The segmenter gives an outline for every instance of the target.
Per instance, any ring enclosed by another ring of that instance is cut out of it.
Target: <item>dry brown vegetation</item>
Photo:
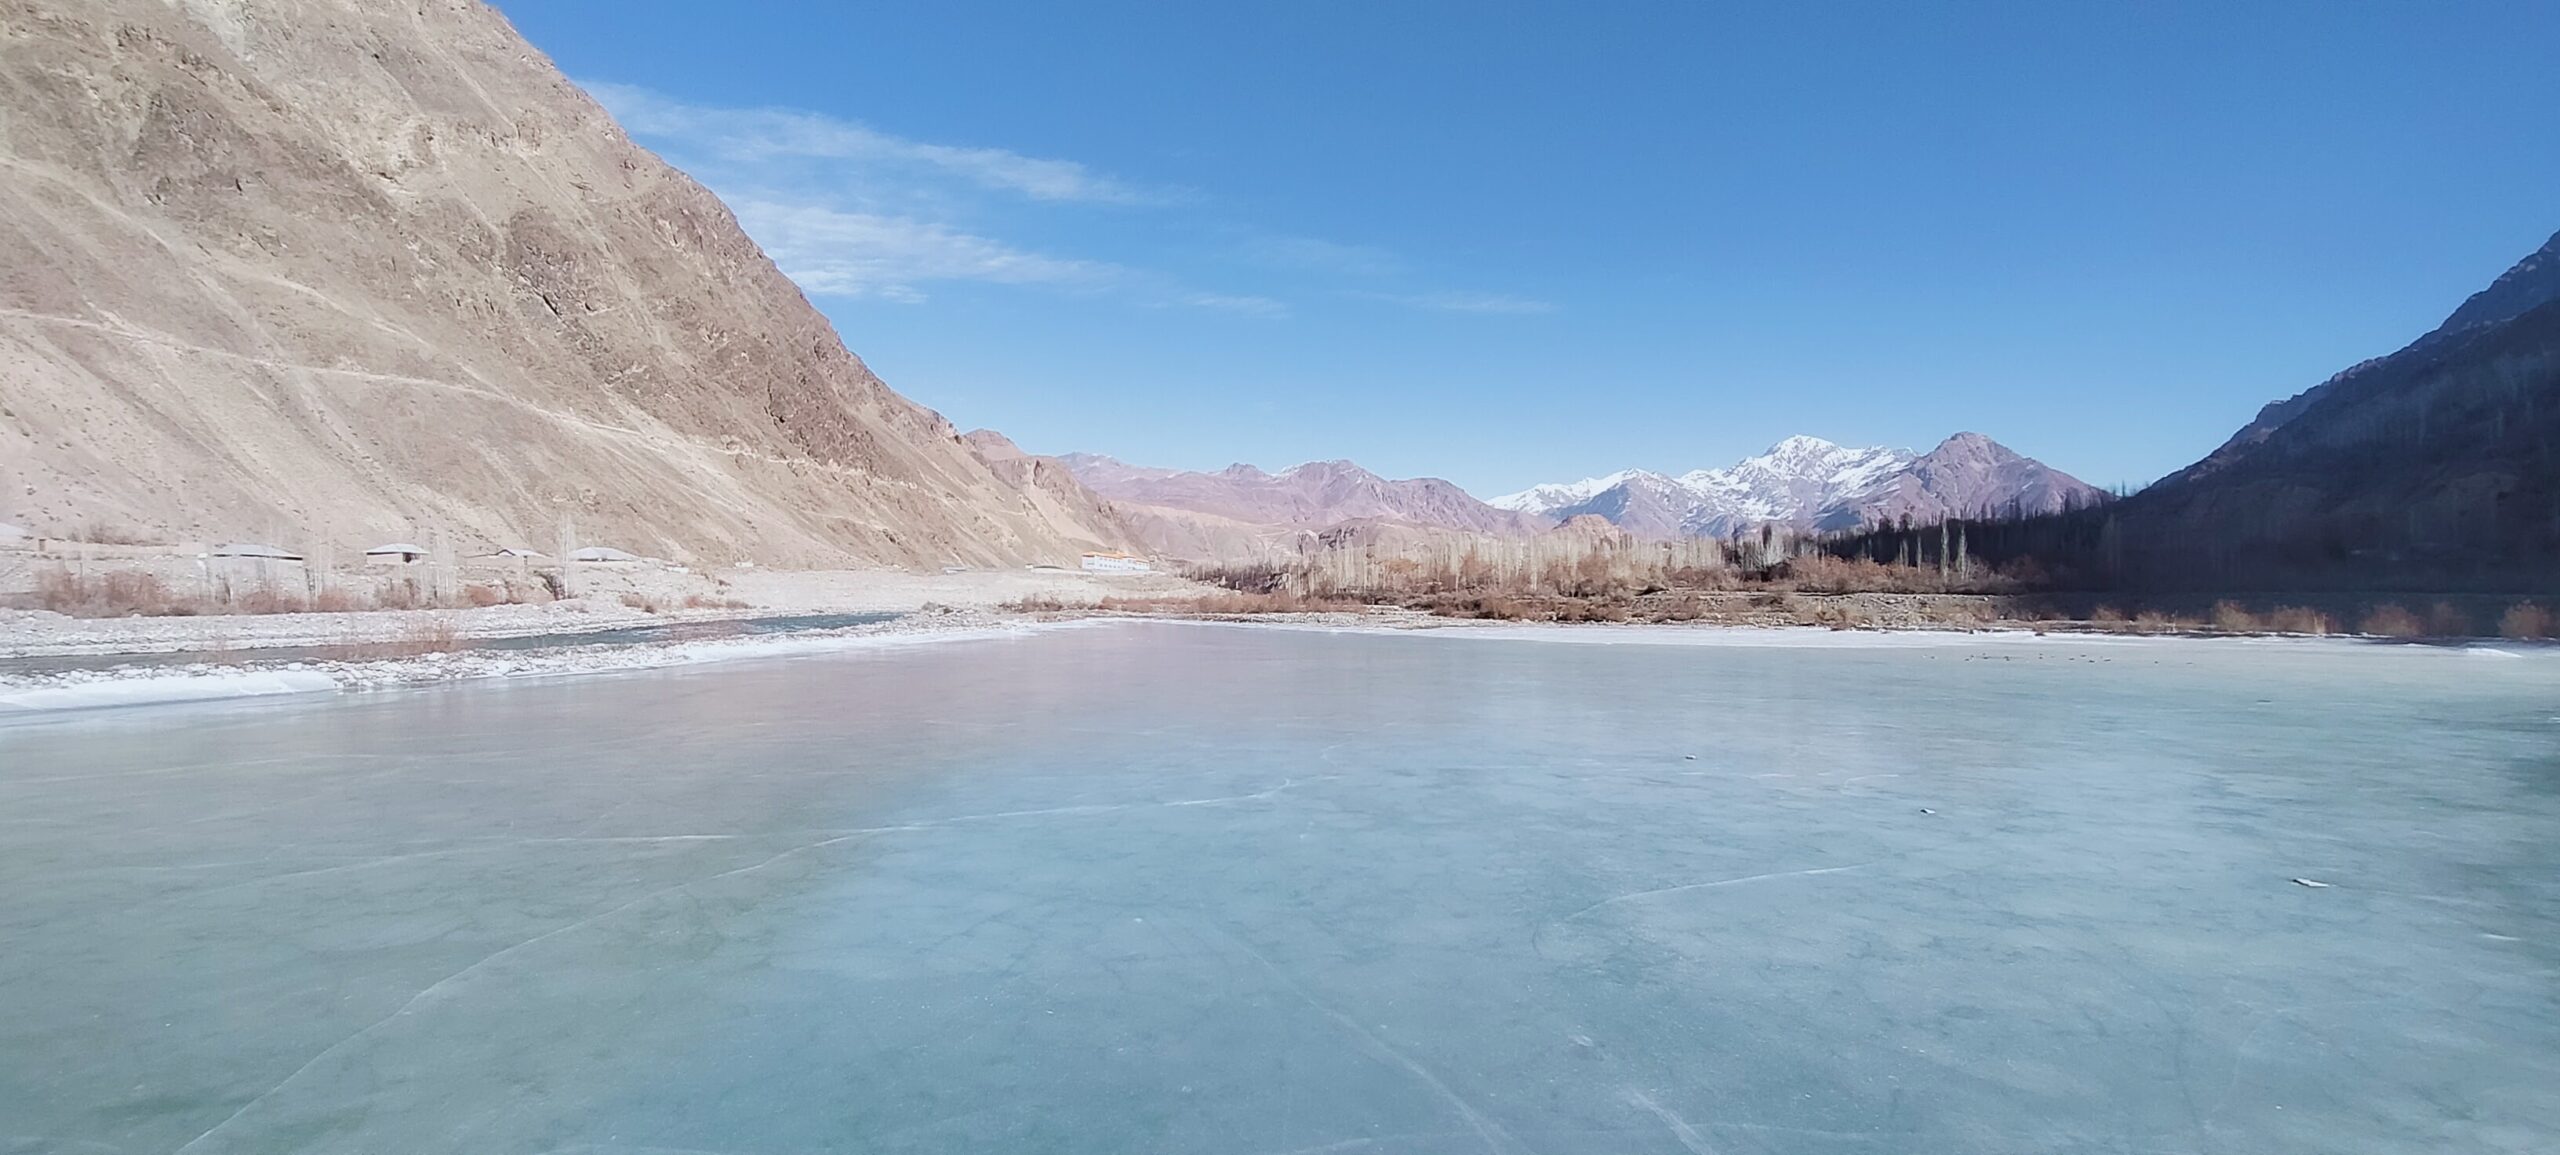
[[[358,661],[392,660],[453,651],[463,647],[464,640],[458,623],[446,614],[433,614],[404,622],[399,632],[390,638],[367,638],[351,631],[337,649],[347,660]]]
[[[1450,595],[1420,600],[1415,606],[1436,616],[1480,620],[1565,622],[1625,622],[1635,618],[1630,602],[1621,598],[1521,597],[1466,595]]]
[[[268,583],[260,583],[245,590],[234,592],[228,606],[229,611],[257,615],[306,612],[309,600],[301,593]]]
[[[412,657],[425,654],[450,652],[458,648],[461,641],[459,629],[451,619],[439,615],[406,623],[397,637],[388,641],[370,643],[364,647],[367,657],[388,658]]]
[[[2337,632],[2335,620],[2325,613],[2307,607],[2281,606],[2270,611],[2264,618],[2266,629],[2278,633],[2313,635],[2325,635]]]
[[[1809,592],[1832,593],[2011,593],[2028,588],[2031,583],[2018,572],[1997,571],[1978,566],[1951,568],[1881,563],[1873,560],[1816,554],[1791,559],[1771,570],[1763,585]]]
[[[414,579],[404,579],[385,584],[374,595],[375,608],[401,610],[423,608],[427,605],[428,599]]]
[[[1655,543],[1588,526],[1558,530],[1534,539],[1506,540],[1448,534],[1411,536],[1333,532],[1305,537],[1294,555],[1191,571],[1192,577],[1248,594],[1295,594],[1316,599],[1399,606],[1443,616],[1502,620],[1690,622],[1761,625],[1794,623],[1844,629],[1928,626],[1971,628],[1998,622],[2132,634],[2339,634],[2347,622],[2366,635],[2398,638],[2475,637],[2474,618],[2454,602],[2440,601],[2421,610],[2393,604],[2268,605],[2225,598],[2199,614],[2191,605],[2099,605],[2065,614],[2072,595],[2052,592],[2047,574],[2024,556],[1996,568],[1967,553],[1963,536],[1932,531],[1892,554],[1845,550],[1837,540],[1791,538],[1781,531],[1765,537]],[[2560,633],[2538,606],[2510,609],[2500,631],[2518,638]]]
[[[60,535],[63,540],[106,545],[129,546],[153,544],[153,538],[140,532],[93,521],[74,528]]]
[[[1326,602],[1402,605],[1444,616],[1509,620],[1582,621],[1732,619],[1734,607],[1665,600],[1664,595],[1743,593],[1804,594],[2007,595],[2026,589],[2033,575],[1999,572],[1956,555],[1926,564],[1897,564],[1821,552],[1782,532],[1725,540],[1644,541],[1614,530],[1583,526],[1523,540],[1452,534],[1368,537],[1347,530],[1311,536],[1294,555],[1192,570],[1191,577],[1248,594],[1286,594]],[[1858,625],[1852,610],[1809,603],[1779,615],[1775,606],[1752,606],[1751,621],[1801,619],[1808,624]],[[1972,605],[1946,612],[1956,625],[1990,618],[1993,613]]]
[[[1197,597],[1165,596],[1133,597],[1104,597],[1095,608],[1109,612],[1235,615],[1282,613],[1359,612],[1368,608],[1362,603],[1346,599],[1310,597],[1291,593],[1254,593],[1237,592]]]
[[[2429,631],[2426,623],[2415,614],[2398,605],[2387,604],[2371,608],[2359,623],[2358,632],[2369,636],[2399,638],[2417,638],[2427,636]]]
[[[311,608],[311,600],[296,591],[267,582],[243,587],[219,584],[213,597],[179,595],[155,574],[133,571],[116,571],[89,575],[60,567],[38,573],[32,601],[37,607],[76,617],[178,616],[230,613],[259,615],[304,612]]]
[[[2449,602],[2436,602],[2423,614],[2393,602],[2370,606],[2356,619],[2356,633],[2367,636],[2403,639],[2436,638],[2460,638],[2474,636],[2472,618]],[[2324,611],[2298,606],[2276,606],[2261,614],[2252,612],[2234,600],[2217,601],[2208,620],[2216,632],[2242,634],[2267,632],[2321,635],[2340,632],[2339,620]]]
[[[86,575],[59,568],[38,572],[33,601],[41,608],[77,617],[153,616],[202,612],[192,600],[177,598],[155,574],[126,572]]]
[[[2520,640],[2547,639],[2560,635],[2555,629],[2554,616],[2550,610],[2532,602],[2521,602],[2509,608],[2501,618],[2500,633],[2502,637]]]
[[[219,576],[196,587],[204,592],[180,593],[157,574],[140,570],[95,571],[59,565],[36,572],[32,593],[22,600],[28,605],[77,617],[171,616],[229,614],[343,613],[378,609],[395,610],[478,607],[546,600],[540,585],[509,578],[495,583],[475,583],[439,599],[410,577],[386,581],[364,590],[334,581],[306,593],[303,580],[238,582]],[[743,608],[743,602],[717,603],[730,608]]]
[[[408,623],[405,627],[402,641],[418,653],[431,653],[448,652],[456,648],[460,640],[459,627],[450,617],[439,615]]]

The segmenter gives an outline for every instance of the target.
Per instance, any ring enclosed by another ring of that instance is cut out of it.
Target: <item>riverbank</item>
[[[391,657],[399,651],[430,652],[468,641],[614,631],[669,622],[702,625],[797,615],[918,613],[937,607],[968,612],[1019,604],[1091,605],[1114,597],[1142,597],[1175,602],[1215,591],[1167,574],[1106,575],[1054,570],[974,571],[935,574],[898,571],[739,571],[722,576],[717,599],[696,592],[700,574],[630,567],[581,575],[597,589],[575,598],[482,606],[253,614],[80,617],[47,610],[0,608],[0,660],[154,654],[203,654],[209,659],[252,658],[257,650],[378,645]]]
[[[571,675],[1001,635],[1060,624],[1004,610],[1013,605],[1093,605],[1113,597],[1141,597],[1174,604],[1215,590],[1168,575],[1029,570],[922,573],[899,571],[736,571],[717,578],[718,599],[698,594],[711,581],[684,570],[634,564],[582,572],[586,596],[483,606],[253,614],[81,617],[40,609],[0,608],[0,713],[380,688],[480,678]]]
[[[1213,593],[1162,578],[1145,581],[1042,575],[1029,583],[1041,593],[996,601],[1025,583],[932,579],[910,574],[895,583],[799,573],[795,611],[858,616],[839,626],[822,617],[657,614],[564,603],[465,610],[35,622],[53,629],[9,633],[40,614],[0,618],[0,634],[23,652],[0,663],[0,714],[402,687],[472,679],[569,676],[1000,637],[1120,621],[1178,621],[1302,630],[1393,633],[1422,632],[1486,639],[1534,639],[1591,643],[1840,647],[2055,641],[2289,640],[2365,645],[2409,640],[2357,635],[2158,629],[2147,623],[1990,620],[1950,626],[1942,615],[1913,609],[1909,595],[1843,595],[1862,603],[1884,598],[1904,613],[1861,612],[1865,626],[1815,625],[1784,611],[1666,622],[1512,621],[1453,616],[1400,607],[1303,608],[1292,612],[1243,612]],[[2421,644],[2490,652],[2516,643],[2448,640]],[[206,643],[245,635],[261,639],[255,646]],[[964,607],[924,599],[928,592],[975,603]],[[336,644],[347,637],[378,639],[357,645]],[[422,624],[443,633],[419,641]]]
[[[459,649],[348,660],[264,660],[253,657],[210,655],[199,661],[95,668],[31,669],[0,674],[0,718],[16,713],[407,687],[475,679],[571,676],[1016,636],[1079,624],[1071,621],[1041,621],[985,610],[936,609],[853,626],[756,635],[692,636],[673,640],[606,645],[566,645],[540,649]]]

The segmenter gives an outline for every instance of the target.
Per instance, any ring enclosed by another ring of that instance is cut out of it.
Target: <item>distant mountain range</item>
[[[1544,517],[1491,507],[1448,481],[1432,478],[1389,480],[1348,461],[1309,462],[1275,474],[1241,463],[1212,473],[1136,466],[1097,454],[1068,453],[1056,458],[1087,488],[1109,501],[1139,540],[1158,553],[1187,558],[1235,557],[1294,541],[1296,533],[1362,521],[1381,521],[1505,536],[1532,534],[1552,524]]]
[[[1643,470],[1629,470],[1571,483],[1543,485],[1491,499],[1491,507],[1558,519],[1594,514],[1637,536],[1660,538],[1690,536],[1725,537],[1771,523],[1812,531],[1844,530],[1908,517],[1917,524],[1957,516],[2052,512],[2105,501],[2102,491],[1970,431],[1950,437],[1926,455],[1884,447],[1852,448],[1809,436],[1788,437],[1765,452],[1726,468],[1698,470],[1675,476]]]
[[[1509,537],[1537,534],[1577,517],[1595,517],[1641,538],[1727,537],[1771,523],[1824,532],[1903,518],[1925,523],[1952,516],[2050,512],[2105,501],[2104,493],[1974,433],[1961,433],[1923,455],[1883,447],[1851,448],[1808,436],[1792,437],[1733,467],[1669,475],[1634,469],[1572,483],[1550,484],[1481,502],[1450,482],[1434,478],[1389,480],[1348,461],[1310,462],[1273,474],[1243,463],[1210,473],[1134,465],[1090,452],[1051,458],[1111,505],[1135,538],[1157,553],[1191,559],[1244,557],[1294,544],[1300,534],[1359,523],[1417,527]]]

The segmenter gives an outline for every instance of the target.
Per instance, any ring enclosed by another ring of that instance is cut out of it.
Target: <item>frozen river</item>
[[[2042,640],[1794,646],[1619,644],[1128,623],[1019,637],[677,671],[72,714],[0,724],[0,1152],[1890,1153],[2549,1151],[2560,1147],[2560,656],[2345,644]]]

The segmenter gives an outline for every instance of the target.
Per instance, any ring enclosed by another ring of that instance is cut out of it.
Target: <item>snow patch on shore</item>
[[[325,672],[307,670],[246,670],[223,673],[183,674],[94,679],[0,688],[0,713],[59,710],[202,701],[332,691],[341,688],[338,680]]]
[[[386,689],[474,679],[563,676],[653,670],[733,661],[803,657],[941,643],[1018,638],[1049,630],[1090,626],[1094,621],[1009,621],[975,613],[908,619],[828,631],[602,647],[594,646],[525,651],[461,651],[368,661],[290,663],[282,667],[195,665],[179,669],[147,668],[60,671],[0,679],[0,717],[36,712],[213,700],[323,691]]]

